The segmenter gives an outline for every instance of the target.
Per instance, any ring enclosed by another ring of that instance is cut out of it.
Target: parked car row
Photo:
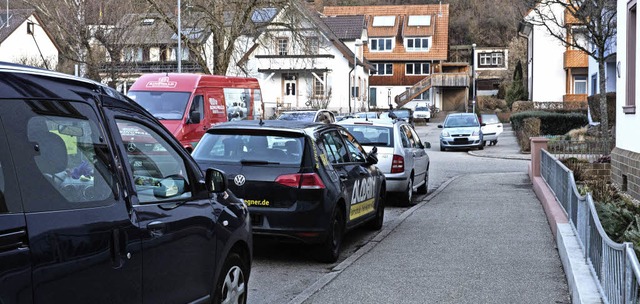
[[[186,93],[176,110],[166,108],[153,112],[145,109],[154,106],[152,98],[173,92],[132,90],[137,102],[99,83],[58,73],[17,65],[0,63],[0,303],[80,301],[85,302],[224,302],[234,299],[241,303],[246,302],[252,258],[253,237],[273,237],[315,245],[318,260],[331,263],[338,259],[344,233],[362,225],[375,230],[382,228],[387,193],[398,193],[404,205],[412,204],[413,192],[427,193],[429,160],[426,150],[431,144],[422,142],[410,123],[401,119],[380,120],[368,118],[332,124],[332,115],[320,111],[307,115],[314,121],[260,120],[234,120],[221,124],[205,125],[206,133],[202,138],[175,137],[191,127],[204,128],[200,124],[208,114],[200,108],[216,106],[205,90]],[[172,87],[172,77],[146,81],[153,87]],[[251,106],[235,102],[236,111],[250,111]]]
[[[448,149],[475,148],[482,150],[487,143],[491,145],[496,145],[499,137],[503,130],[503,126],[496,114],[480,114],[480,117],[473,113],[453,113],[447,115],[443,124],[437,126],[443,129],[440,135],[440,150],[444,151]]]

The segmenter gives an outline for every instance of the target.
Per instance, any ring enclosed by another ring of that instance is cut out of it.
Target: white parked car
[[[413,205],[413,192],[425,195],[428,191],[429,169],[430,162],[426,149],[430,148],[430,143],[422,142],[414,128],[407,122],[401,119],[370,119],[355,118],[342,120],[338,123],[347,129],[368,152],[375,146],[377,150],[378,161],[377,166],[384,173],[386,180],[386,192],[398,194],[401,205]]]
[[[481,121],[484,125],[481,127],[483,135],[484,144],[495,145],[497,144],[499,135],[503,132],[503,125],[496,114],[481,114]]]
[[[425,120],[423,121],[429,122],[431,115],[429,107],[425,106],[416,106],[416,107],[413,113],[414,121]]]

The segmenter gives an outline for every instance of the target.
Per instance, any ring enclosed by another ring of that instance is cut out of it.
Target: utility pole
[[[178,0],[177,5],[178,5],[177,10],[177,19],[178,37],[177,58],[177,72],[180,73],[182,72],[181,61],[182,56],[181,51],[181,0]]]

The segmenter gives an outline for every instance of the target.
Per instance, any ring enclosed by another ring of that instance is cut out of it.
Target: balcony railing
[[[133,74],[158,73],[177,72],[177,61],[165,61],[163,62],[109,62],[102,64],[99,68],[99,73]],[[181,71],[187,73],[202,73],[203,69],[195,62],[183,61],[181,64]]]
[[[588,55],[584,51],[578,50],[567,50],[564,54],[564,69],[571,68],[588,68]]]

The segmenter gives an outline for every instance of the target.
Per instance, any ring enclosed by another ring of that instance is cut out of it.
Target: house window
[[[318,97],[322,97],[325,95],[324,82],[324,75],[318,75],[318,77],[313,76],[314,82],[314,96]]]
[[[418,62],[414,63],[407,63],[406,66],[405,74],[408,75],[429,75],[430,73],[430,64],[428,63],[423,63]]]
[[[502,66],[503,60],[503,54],[501,53],[493,53],[491,54],[492,60],[492,62],[491,60],[493,66]]]
[[[500,52],[484,52],[478,54],[478,67],[482,68],[493,67],[504,67],[505,65],[504,53]]]
[[[288,54],[289,42],[288,38],[277,38],[277,54],[280,56],[285,56]]]
[[[372,71],[372,74],[379,75],[386,75],[388,76],[393,75],[393,64],[391,63],[374,63],[375,71]]]
[[[431,43],[431,37],[417,37],[413,38],[409,38],[405,39],[405,44],[407,52],[408,51],[428,51],[430,47]]]
[[[430,26],[431,16],[429,15],[410,15],[409,18],[407,26]]]
[[[375,27],[390,27],[395,25],[395,16],[375,16],[373,20],[372,26]]]
[[[307,40],[307,44],[308,54],[312,54],[315,55],[319,53],[319,38],[317,37],[308,37]]]
[[[429,101],[430,101],[430,90],[428,90],[424,92],[415,97],[414,100]]]
[[[587,77],[586,75],[582,75],[580,76],[574,76],[574,90],[573,94],[587,94]]]
[[[592,95],[598,94],[597,93],[597,88],[598,90],[597,81],[597,74],[593,74],[591,77],[591,79]]]
[[[487,66],[491,65],[491,54],[489,53],[480,53],[479,56],[479,65],[482,66]]]
[[[636,10],[637,4],[636,0],[628,2],[627,21],[627,27],[626,40],[627,38],[626,49],[627,57],[625,69],[626,69],[626,97],[625,104],[622,111],[626,114],[635,114],[636,98],[636,57],[637,53],[636,50],[637,44],[636,40],[637,28],[637,19]]]
[[[375,38],[370,40],[370,50],[373,51],[391,51],[393,48],[393,42],[392,38]]]

